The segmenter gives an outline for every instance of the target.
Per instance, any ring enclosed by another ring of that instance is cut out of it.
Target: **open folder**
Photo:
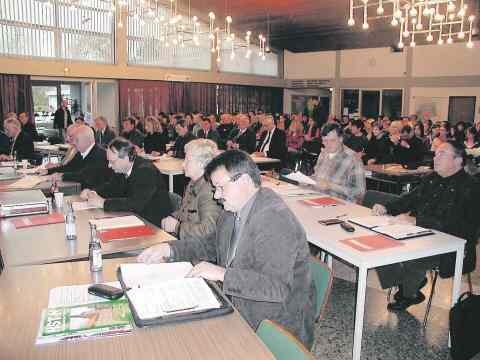
[[[432,230],[409,224],[394,224],[395,220],[388,216],[367,216],[363,217],[352,218],[348,221],[367,228],[373,231],[390,237],[397,240],[400,240],[434,234]]]
[[[191,263],[165,263],[152,265],[138,264],[122,264],[118,270],[118,277],[128,299],[135,323],[139,327],[173,322],[184,321],[213,317],[231,313],[234,309],[221,292],[215,285],[200,278],[186,278],[185,276],[192,268]]]

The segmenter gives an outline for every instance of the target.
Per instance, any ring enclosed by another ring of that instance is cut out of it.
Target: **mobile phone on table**
[[[115,300],[121,298],[124,294],[124,293],[123,289],[121,289],[111,286],[103,284],[96,284],[89,286],[88,291],[89,294],[97,296],[111,300]]]
[[[323,225],[327,226],[332,225],[339,224],[344,222],[345,221],[337,218],[330,218],[332,219],[327,219],[319,220],[318,222]]]

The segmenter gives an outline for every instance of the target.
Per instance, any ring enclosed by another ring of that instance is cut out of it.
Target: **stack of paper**
[[[297,172],[293,172],[287,175],[284,175],[285,178],[296,181],[300,183],[308,184],[310,185],[314,185],[317,183],[309,177],[298,171]]]
[[[80,202],[72,202],[72,207],[74,211],[79,211],[92,209],[99,208],[98,206],[88,203],[88,201],[84,201]]]
[[[16,181],[15,182],[8,185],[7,188],[16,189],[31,189],[33,188],[44,181],[46,181],[46,178],[41,176],[32,176],[28,175]]]
[[[144,222],[136,216],[132,215],[128,216],[124,216],[107,218],[97,219],[92,219],[89,221],[91,225],[92,224],[96,225],[97,231],[130,227],[140,226],[144,225]]]
[[[371,215],[373,216],[366,216],[362,217],[350,218],[349,221],[356,224],[367,228],[370,229],[380,226],[385,226],[390,225],[394,223],[394,219],[390,216],[377,216]]]

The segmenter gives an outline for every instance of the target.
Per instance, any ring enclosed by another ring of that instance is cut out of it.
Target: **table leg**
[[[461,248],[457,249],[456,253],[455,272],[453,281],[452,292],[451,306],[453,307],[457,301],[459,297],[461,288],[462,272],[463,267],[464,251],[464,244]],[[450,334],[449,332],[449,337],[448,344],[449,348],[451,345],[451,341]]]
[[[355,317],[355,323],[353,345],[353,351],[352,356],[353,360],[360,360],[362,340],[363,325],[364,317],[365,300],[367,279],[367,268],[363,266],[359,267],[359,272],[357,284],[357,295]]]
[[[169,192],[174,192],[174,175],[170,174],[169,177]]]

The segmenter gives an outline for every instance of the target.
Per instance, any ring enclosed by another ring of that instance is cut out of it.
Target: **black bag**
[[[480,295],[475,295],[469,292],[465,292],[460,297],[458,301],[450,311],[449,320],[451,339],[451,355],[454,360],[468,360],[476,354],[480,352],[479,329],[480,329]]]

